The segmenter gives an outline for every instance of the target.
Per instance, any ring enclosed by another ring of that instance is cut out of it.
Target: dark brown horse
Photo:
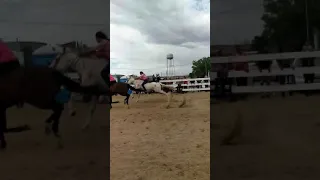
[[[127,97],[124,100],[124,104],[127,105],[128,110],[129,108],[129,99],[132,92],[133,91],[137,92],[141,92],[144,90],[141,90],[137,89],[126,83],[122,82],[115,82],[110,84],[110,89],[111,93],[110,100],[110,105],[112,108],[111,104],[112,100],[112,96],[117,94]]]
[[[27,103],[41,109],[54,110],[50,117],[46,121],[46,133],[48,134],[52,131],[55,136],[60,140],[61,140],[59,133],[59,120],[64,107],[63,103],[59,103],[56,99],[57,94],[60,92],[62,87],[65,87],[68,91],[88,94],[101,95],[110,94],[109,89],[99,89],[93,86],[83,87],[79,84],[73,81],[59,72],[50,68],[42,67],[34,67],[28,68],[20,67],[9,73],[1,75],[0,80],[1,84],[0,85],[0,148],[5,149],[7,145],[4,134],[6,132],[16,132],[12,128],[10,129],[6,127],[6,109],[20,103]]]

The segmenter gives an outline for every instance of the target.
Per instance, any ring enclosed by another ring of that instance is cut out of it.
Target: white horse
[[[90,57],[80,57],[75,53],[70,51],[64,53],[60,55],[51,63],[50,67],[54,68],[63,73],[66,73],[69,69],[76,71],[80,75],[81,79],[81,85],[95,85],[99,86],[103,88],[107,88],[107,86],[100,74],[102,70],[107,64],[107,63],[104,59],[100,59],[94,56]],[[91,99],[87,103],[89,111],[85,122],[81,129],[87,129],[91,123],[93,115],[96,109],[96,105],[98,102],[98,96],[91,96]],[[72,97],[68,103],[68,109],[70,115],[74,115],[76,111],[73,104],[73,99]]]
[[[153,91],[157,93],[163,94],[167,96],[167,103],[166,108],[169,108],[171,102],[172,96],[172,92],[175,88],[171,86],[166,85],[161,83],[156,82],[152,82],[150,83],[146,83],[144,86],[149,94],[151,92]],[[138,79],[136,79],[132,76],[130,76],[127,82],[127,83],[131,85],[135,85],[135,88],[138,89],[144,90],[142,86],[143,81]],[[139,101],[140,95],[141,94],[140,92],[137,96],[137,102]],[[181,105],[179,107],[183,106],[185,102],[185,100],[183,96],[183,101]]]

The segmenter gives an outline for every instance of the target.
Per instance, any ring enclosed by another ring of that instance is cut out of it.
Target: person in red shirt
[[[107,61],[107,65],[103,68],[101,72],[101,76],[108,85],[110,86],[109,75],[110,77],[110,42],[109,38],[102,32],[100,31],[95,34],[96,40],[98,44],[98,45],[95,50],[96,51],[96,55],[98,58],[102,58],[106,60]]]
[[[94,47],[89,49],[89,50],[79,54],[81,55],[79,56],[86,56],[94,54],[99,58],[105,59],[107,63],[105,67],[103,68],[101,72],[101,76],[105,82],[106,84],[110,86],[109,75],[110,77],[110,40],[107,36],[106,34],[101,31],[97,31],[99,32],[96,32],[95,37],[98,44],[98,45]]]
[[[21,67],[19,62],[18,59],[13,52],[5,43],[0,40],[0,74],[3,75],[9,73],[17,68]]]
[[[142,86],[145,91],[147,92],[146,87],[145,89],[145,84],[148,83],[148,78],[141,70],[139,79],[142,80],[143,80]]]
[[[0,76],[5,75],[19,68],[20,66],[19,60],[18,59],[10,48],[1,40],[0,41]],[[18,108],[22,108],[23,106],[23,102],[20,102],[16,104]],[[6,124],[4,126],[6,129]]]

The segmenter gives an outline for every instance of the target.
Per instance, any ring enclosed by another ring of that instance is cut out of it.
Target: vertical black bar
[[[7,116],[7,124],[9,128],[27,124],[30,130],[26,132],[18,132],[11,136],[5,133],[7,141],[7,150],[0,150],[0,180],[18,179],[69,180],[73,179],[82,180],[105,180],[110,179],[110,111],[107,105],[98,104],[91,123],[89,129],[85,130],[81,129],[90,110],[85,102],[75,101],[76,114],[72,118],[68,113],[67,105],[60,119],[59,131],[64,144],[58,148],[57,138],[52,133],[46,137],[44,125],[45,121],[52,112],[52,109],[46,109],[52,105],[43,105],[44,111],[26,104],[20,110],[14,106],[8,110],[6,114],[2,113],[2,120]],[[78,50],[79,46],[91,47],[96,46],[95,35],[96,31],[102,31],[110,37],[110,0],[94,0],[90,1],[76,0],[61,1],[47,0],[35,0],[31,1],[0,1],[0,37],[11,51],[25,54],[23,60],[26,69],[25,73],[33,72],[35,66],[34,59],[41,61],[53,60],[59,52],[59,50],[41,54],[35,58],[35,51],[49,44],[58,47],[67,44]],[[42,82],[39,71],[34,71],[36,73],[29,75],[30,79],[19,78],[17,73],[16,79],[23,79],[23,85],[32,86],[39,97],[39,101],[46,99],[43,104],[51,102],[52,98],[49,86],[40,87]],[[1,77],[1,89],[7,89],[6,85],[17,83],[15,87],[23,87],[20,80],[7,82]],[[20,100],[21,94],[10,91],[10,98]],[[31,78],[39,79],[40,85],[27,84]],[[11,103],[6,103],[0,98],[0,106],[4,107]],[[47,68],[43,68],[45,72],[52,73]],[[21,126],[23,130],[28,130],[27,126]],[[7,96],[2,93],[2,97]],[[107,72],[110,73],[110,67]],[[51,82],[56,85],[55,81]],[[48,82],[51,76],[49,75]]]
[[[106,168],[107,178],[105,178],[111,180],[110,173],[111,161],[110,156],[111,138],[111,132],[110,134],[111,127],[111,123],[110,119],[111,119],[110,109],[108,109],[107,119],[108,123],[107,138],[108,136],[107,141],[106,143],[108,144],[106,154],[107,152],[107,159],[108,167]],[[106,5],[106,10],[110,10],[108,11],[106,11],[106,27],[105,27],[107,32],[106,32],[110,42],[111,44],[110,29],[110,15],[111,9],[110,11],[111,5],[111,0],[107,0],[109,1],[100,1],[103,2],[107,2]],[[108,72],[110,76],[110,69],[111,59],[109,59],[109,63],[108,64],[109,67]],[[109,43],[109,58],[111,53],[111,47]],[[111,100],[112,102],[112,98],[110,98]],[[112,103],[111,101],[110,103]]]

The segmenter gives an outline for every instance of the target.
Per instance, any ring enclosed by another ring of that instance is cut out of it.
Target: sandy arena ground
[[[131,101],[131,109],[126,109],[122,103],[115,104],[111,112],[111,180],[179,180],[200,179],[209,180],[210,163],[209,146],[209,93],[187,93],[187,105],[183,108],[177,108],[178,102],[173,102],[170,109],[163,109],[166,98],[160,95],[142,96],[140,102]],[[76,117],[69,117],[65,112],[62,117],[61,132],[64,139],[65,148],[61,150],[56,149],[56,139],[44,136],[44,121],[50,113],[27,106],[23,109],[11,108],[8,113],[9,126],[13,126],[27,123],[32,127],[31,131],[14,134],[7,134],[8,148],[6,152],[0,152],[0,180],[19,180],[23,179],[44,180],[107,180],[106,172],[108,168],[107,157],[109,147],[107,143],[107,120],[108,113],[106,105],[98,105],[93,124],[88,132],[82,132],[81,128],[85,115],[85,105],[80,103],[76,105],[78,111]],[[123,97],[116,97],[113,99],[123,102]],[[178,94],[174,99],[181,99]]]
[[[186,93],[187,102],[184,108],[178,108],[178,101],[181,100],[181,95],[175,95],[170,109],[164,109],[163,106],[166,101],[166,96],[154,94],[155,95],[141,97],[141,101],[136,104],[135,99],[131,100],[131,110],[126,110],[121,103],[115,105],[111,112],[111,180],[189,180],[193,179],[202,180],[209,180],[210,168],[210,118],[209,114],[210,104],[209,93]],[[119,99],[122,103],[123,96]]]
[[[246,101],[229,104],[216,104],[212,106],[212,112],[211,117],[214,123],[213,132],[213,171],[212,178],[219,180],[238,180],[242,179],[263,180],[276,180],[280,179],[301,180],[315,180],[319,179],[320,163],[320,113],[319,109],[320,97],[316,96],[307,97],[298,95],[284,99],[277,97],[269,99],[251,99]],[[233,146],[220,146],[219,142],[229,133],[233,126],[234,120],[238,118],[241,119],[242,125],[242,135],[235,138]]]

